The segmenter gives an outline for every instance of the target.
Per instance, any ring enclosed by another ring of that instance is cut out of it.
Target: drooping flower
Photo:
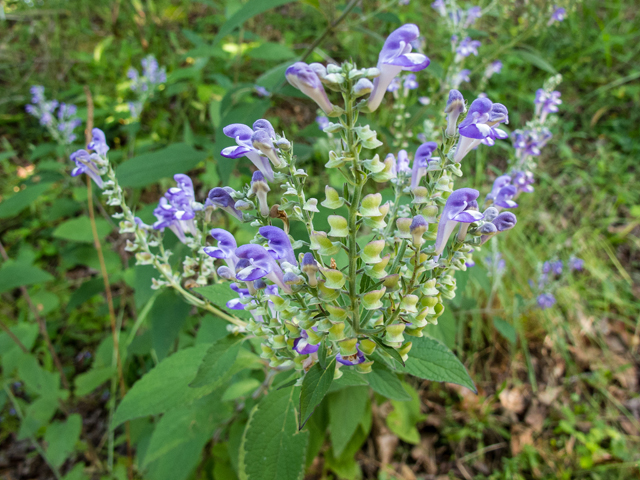
[[[494,200],[494,204],[498,207],[503,208],[515,208],[519,205],[512,200],[517,193],[517,187],[511,184],[508,184],[501,188],[498,192]]]
[[[437,142],[426,142],[417,149],[414,157],[411,177],[411,190],[415,190],[419,185],[422,178],[426,175],[429,162],[433,153],[437,148]]]
[[[508,109],[503,105],[498,103],[494,103],[491,108],[487,124],[490,128],[488,135],[484,137],[480,142],[486,145],[491,146],[495,145],[495,139],[506,139],[509,137],[506,132],[496,126],[501,123],[508,124]]]
[[[228,137],[235,139],[237,146],[226,147],[221,151],[221,155],[226,158],[238,158],[245,155],[263,174],[269,181],[273,181],[274,175],[269,158],[263,154],[263,152],[253,145],[254,134],[259,131],[263,131],[258,136],[256,145],[261,146],[268,150],[270,145],[262,143],[270,139],[271,133],[266,125],[260,128],[259,120],[254,123],[253,129],[243,124],[231,124],[223,128],[223,133]],[[270,147],[273,149],[273,142]]]
[[[284,282],[284,274],[274,258],[265,248],[260,245],[254,244],[241,245],[236,250],[236,256],[240,259],[246,259],[250,263],[237,272],[236,276],[238,280],[246,282],[256,280],[260,278],[266,278],[275,284],[285,292],[292,293],[291,287]]]
[[[375,111],[380,104],[389,85],[392,81],[401,71],[405,70],[415,72],[422,70],[428,66],[430,62],[429,58],[422,54],[418,53],[411,53],[412,47],[411,42],[415,41],[420,35],[419,28],[413,24],[405,24],[390,34],[386,40],[379,55],[377,67],[381,72],[379,76],[374,79],[374,87],[368,101],[368,106],[370,111]]]
[[[259,229],[260,235],[267,239],[268,245],[275,258],[281,261],[283,260],[294,266],[297,266],[297,261],[288,234],[278,227],[272,226],[264,226]]]
[[[450,136],[454,136],[456,131],[457,121],[460,115],[466,111],[464,99],[461,93],[457,89],[452,89],[449,93],[448,100],[444,112],[447,116],[447,127],[445,131],[446,135]]]
[[[71,172],[71,176],[75,177],[84,173],[90,176],[99,188],[103,188],[103,181],[100,175],[98,166],[96,164],[95,160],[99,160],[99,158],[93,158],[97,154],[91,154],[87,151],[83,149],[80,149],[70,155],[70,159],[77,165]]]
[[[480,193],[477,190],[469,188],[462,188],[455,191],[448,197],[439,222],[435,246],[435,254],[439,255],[443,252],[449,238],[458,223],[471,223],[484,219],[483,214],[478,211],[477,199]]]
[[[160,200],[158,206],[154,211],[157,221],[153,224],[153,228],[157,230],[164,230],[164,228],[168,228],[173,231],[182,243],[187,243],[186,233],[196,236],[197,230],[194,220],[195,216],[195,212],[199,207],[195,200],[195,196],[191,179],[187,175],[179,174],[175,174],[174,179],[178,185],[177,187],[171,187]]]
[[[216,187],[209,192],[206,205],[215,205],[240,220],[242,220],[242,212],[235,208],[235,201],[230,194],[235,192],[229,187]]]
[[[92,140],[87,146],[87,148],[95,151],[98,155],[102,156],[106,156],[109,149],[110,149],[106,142],[106,138],[104,133],[101,129],[97,128],[92,128]]]
[[[464,38],[457,47],[456,50],[458,61],[471,55],[472,54],[476,56],[479,54],[477,49],[481,46],[481,42],[477,40],[473,40],[469,37]]]
[[[494,202],[500,190],[511,183],[511,176],[507,175],[498,176],[494,181],[491,192],[486,196],[486,201],[490,201]]]
[[[560,7],[556,7],[553,12],[547,24],[549,26],[553,24],[553,23],[560,22],[564,21],[566,18],[566,12],[565,8]]]
[[[458,128],[460,135],[454,158],[454,162],[460,162],[466,155],[469,151],[478,146],[484,139],[484,144],[491,145],[495,143],[495,138],[508,138],[508,134],[495,126],[503,122],[508,122],[508,113],[506,107],[501,104],[494,104],[487,98],[478,98],[471,104],[467,116],[460,124]]]
[[[341,363],[342,365],[351,366],[357,365],[363,363],[366,359],[364,353],[358,348],[359,344],[356,347],[356,354],[352,355],[344,356],[338,353],[336,357],[337,362]]]
[[[285,76],[290,84],[315,101],[318,105],[327,115],[331,114],[334,108],[328,98],[321,81],[316,72],[310,66],[303,62],[297,62],[286,69]]]

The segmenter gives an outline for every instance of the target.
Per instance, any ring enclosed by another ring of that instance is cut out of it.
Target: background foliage
[[[108,311],[87,213],[87,188],[80,179],[69,177],[68,152],[51,142],[37,122],[24,111],[30,85],[43,84],[49,96],[78,105],[80,117],[87,118],[86,85],[95,102],[95,124],[106,131],[123,185],[130,187],[140,217],[150,222],[154,205],[177,171],[192,172],[200,197],[216,185],[240,186],[250,180],[249,162],[223,160],[218,151],[230,143],[221,133],[222,126],[265,116],[295,141],[296,153],[311,172],[314,192],[336,183],[322,167],[328,147],[314,121],[316,108],[283,81],[283,71],[340,17],[347,3],[330,1],[121,1],[4,2],[0,43],[2,95],[0,99],[0,237],[8,255],[0,267],[0,318],[25,348],[23,352],[7,332],[0,333],[2,367],[0,472],[8,478],[53,478],[43,459],[68,479],[127,477],[126,428],[108,429],[128,421],[136,468],[148,479],[247,478],[246,464],[279,478],[295,478],[303,472],[273,472],[255,456],[271,446],[244,449],[252,434],[244,426],[279,419],[287,435],[295,432],[295,416],[285,389],[271,394],[256,407],[255,394],[265,377],[254,345],[243,345],[232,359],[217,359],[222,376],[202,387],[188,388],[210,344],[227,334],[220,320],[198,315],[171,293],[150,290],[151,267],[134,266],[110,217],[98,209],[97,225],[114,296],[127,389],[150,371],[115,411],[117,389]],[[551,73],[561,72],[563,102],[552,142],[541,157],[535,193],[521,198],[517,226],[495,246],[507,263],[502,279],[481,263],[458,279],[458,298],[430,333],[455,351],[472,375],[479,395],[462,388],[399,377],[379,366],[369,378],[374,394],[355,377],[334,385],[296,440],[295,448],[305,450],[308,477],[414,478],[440,474],[461,478],[630,478],[638,474],[640,301],[640,186],[638,181],[640,76],[637,7],[630,2],[585,0],[568,6],[568,19],[550,29],[544,25],[552,5],[541,2],[494,2],[476,25],[482,51],[464,97],[474,98],[483,65],[500,58],[505,68],[484,87],[491,100],[508,105],[512,129],[529,120],[535,91]],[[355,59],[360,65],[373,65],[385,34],[407,21],[420,25],[432,64],[419,79],[424,96],[436,91],[450,41],[435,12],[423,1],[401,6],[394,2],[361,2],[328,34],[307,61]],[[544,311],[534,308],[529,278],[535,278],[539,262],[575,253],[586,261],[585,273],[571,276],[558,291],[556,307]],[[131,99],[125,71],[151,52],[168,68],[167,83],[151,99],[139,123],[130,123],[126,102]],[[465,161],[465,173],[482,192],[506,168],[506,141]],[[71,388],[66,387],[38,325],[44,324]],[[152,376],[176,378],[172,391],[158,390]],[[442,105],[434,103],[411,114],[436,116]],[[267,99],[255,94],[256,83],[273,92]],[[387,136],[385,112],[380,112],[378,131]]]

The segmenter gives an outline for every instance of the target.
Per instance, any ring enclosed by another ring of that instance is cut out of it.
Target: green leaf
[[[374,336],[369,337],[376,343],[380,350],[388,355],[395,360],[400,363],[404,366],[405,364],[404,360],[403,360],[401,355],[393,348],[383,343],[381,339]]]
[[[32,348],[38,335],[38,327],[34,322],[33,324],[27,323],[19,323],[9,328],[10,330],[15,336],[29,352]],[[7,354],[10,350],[19,348],[11,337],[6,332],[2,331],[0,334],[0,355]]]
[[[120,185],[124,187],[143,187],[154,183],[163,178],[171,177],[179,173],[185,173],[194,168],[207,157],[206,153],[199,151],[184,143],[175,143],[163,149],[153,152],[143,154],[126,161],[117,168],[117,173]]]
[[[35,435],[40,428],[48,424],[53,417],[59,406],[59,401],[58,397],[42,396],[37,399],[28,405],[24,412],[24,419],[21,423],[18,433],[18,440],[25,440]]]
[[[266,42],[258,47],[249,51],[247,55],[250,58],[258,60],[275,61],[281,61],[288,60],[295,57],[297,55],[287,46],[282,44],[270,42]]]
[[[89,217],[84,216],[68,220],[58,226],[53,232],[53,236],[60,239],[77,242],[90,243],[94,243],[91,223]],[[101,218],[96,218],[96,227],[98,235],[98,238],[102,239],[110,233],[111,227],[107,221]]]
[[[93,391],[108,380],[117,372],[114,366],[107,366],[109,367],[93,368],[86,372],[78,375],[75,379],[75,395],[80,397],[92,392]]]
[[[516,52],[517,56],[521,58],[535,66],[553,75],[555,75],[559,72],[546,60],[541,56],[540,52],[532,49],[532,51],[518,50]]]
[[[153,431],[150,442],[145,454],[143,467],[161,457],[165,455],[170,455],[171,451],[182,444],[204,438],[209,439],[215,428],[232,414],[231,406],[222,404],[220,390],[206,396],[194,402],[190,405],[178,407],[164,414]]]
[[[4,263],[0,269],[0,293],[10,291],[18,287],[31,285],[51,281],[54,277],[50,274],[39,268],[34,266],[22,263],[10,261]]]
[[[387,398],[398,401],[407,401],[411,399],[402,386],[402,383],[395,374],[379,362],[375,362],[372,367],[372,372],[367,375],[366,377],[373,390],[379,394]]]
[[[517,336],[515,328],[511,324],[504,320],[494,316],[493,320],[493,324],[497,331],[512,344],[515,344],[517,340]]]
[[[420,378],[433,381],[454,383],[468,388],[477,394],[477,391],[473,382],[465,368],[458,358],[444,345],[437,340],[427,337],[421,337],[413,340],[413,345],[406,366],[403,371]]]
[[[160,362],[166,357],[174,343],[192,307],[183,300],[184,299],[171,290],[166,290],[159,295],[154,302],[149,315],[151,326],[152,345]]]
[[[241,480],[300,480],[304,474],[305,456],[309,433],[305,431],[299,432],[297,426],[297,417],[295,409],[297,393],[295,388],[271,391],[251,412],[243,437],[240,448],[239,469],[239,476]]]
[[[337,391],[347,387],[354,386],[367,386],[368,384],[365,375],[357,373],[351,369],[347,368],[341,369],[342,376],[334,380],[330,388],[330,392]]]
[[[340,457],[347,446],[351,438],[360,424],[369,399],[369,387],[352,387],[343,389],[331,394],[327,397],[329,404],[329,421],[330,435],[333,451],[336,457]]]
[[[200,388],[189,388],[189,384],[194,378],[201,363],[207,352],[209,345],[197,345],[197,346],[181,350],[161,362],[137,381],[125,396],[119,405],[112,421],[111,428],[115,428],[125,421],[140,417],[159,414],[181,405],[187,404],[210,393],[215,386],[208,386]]]
[[[255,16],[271,9],[277,7],[290,3],[295,0],[251,0],[246,3],[233,15],[222,26],[213,41],[213,45],[215,45],[221,41],[224,37],[232,32],[235,28],[239,27],[251,18]]]
[[[242,337],[227,336],[217,341],[209,347],[198,369],[195,379],[188,385],[193,388],[208,386],[217,386],[224,380],[230,377],[233,374],[231,369],[235,362],[241,347]]]
[[[33,203],[38,197],[44,193],[51,187],[52,183],[38,183],[40,184],[30,185],[24,189],[4,200],[0,204],[0,218],[8,218],[17,215]]]
[[[55,422],[49,425],[45,434],[44,439],[47,444],[46,453],[47,458],[54,466],[59,467],[73,451],[75,445],[79,438],[82,424],[82,417],[78,414],[71,414],[64,422]]]
[[[167,454],[158,458],[153,462],[149,463],[146,474],[144,478],[150,480],[185,480],[190,477],[191,473],[199,464],[202,450],[210,439],[210,436],[199,436],[194,439],[180,444]]]
[[[234,400],[238,398],[247,396],[249,394],[254,392],[260,387],[261,383],[260,381],[254,378],[246,378],[246,379],[235,381],[225,390],[221,400],[225,401],[229,401]]]
[[[302,428],[313,412],[323,399],[327,393],[334,377],[336,360],[335,356],[324,370],[319,363],[315,363],[306,374],[303,380],[300,398],[300,428]]]
[[[402,382],[403,389],[410,399],[410,401],[401,401],[391,400],[394,410],[386,417],[387,425],[391,431],[395,434],[402,440],[412,444],[418,444],[420,441],[420,435],[416,427],[417,423],[423,421],[425,416],[421,414],[421,403],[417,392],[408,384]]]
[[[451,309],[446,308],[443,313],[438,319],[438,324],[428,324],[424,329],[424,333],[444,343],[449,349],[453,349],[456,344],[457,320],[454,316]]]
[[[211,302],[219,308],[239,318],[246,319],[251,319],[252,317],[248,311],[244,310],[233,310],[226,307],[226,303],[230,300],[238,298],[238,294],[231,289],[228,283],[221,283],[217,284],[192,289]]]

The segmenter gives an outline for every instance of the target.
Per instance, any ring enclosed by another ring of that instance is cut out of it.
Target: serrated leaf
[[[409,358],[403,371],[419,378],[433,381],[454,383],[468,388],[477,394],[477,391],[473,382],[464,366],[460,361],[445,345],[434,339],[427,337],[421,337],[413,339],[413,345],[409,355]]]
[[[335,372],[336,359],[334,357],[328,365],[326,369],[323,369],[319,362],[313,365],[306,374],[303,380],[300,398],[300,428],[303,427],[315,409],[326,395],[333,380]]]
[[[80,435],[82,423],[82,417],[78,414],[71,414],[64,422],[54,422],[48,426],[45,434],[44,439],[47,444],[46,453],[47,460],[56,467],[60,466],[73,451],[75,444],[78,440]]]
[[[0,269],[0,293],[6,292],[18,287],[31,285],[51,281],[54,277],[50,274],[39,268],[31,265],[15,262],[5,262]]]
[[[221,41],[225,36],[231,33],[235,29],[251,18],[268,10],[290,3],[295,0],[251,0],[246,3],[224,23],[218,32],[212,44],[215,45]]]
[[[124,187],[143,187],[154,183],[163,178],[171,177],[179,173],[186,173],[195,167],[207,157],[206,153],[199,151],[184,143],[175,143],[163,149],[153,152],[142,154],[124,162],[116,169],[120,185]]]
[[[202,361],[210,345],[197,345],[197,346],[181,350],[161,362],[136,382],[122,400],[117,409],[111,424],[111,428],[115,428],[122,423],[135,418],[163,413],[177,406],[187,404],[210,393],[214,387],[189,388],[189,383],[193,380]]]
[[[239,471],[240,480],[300,480],[304,474],[305,456],[309,433],[305,431],[299,432],[297,426],[297,415],[295,409],[297,402],[297,390],[293,388],[272,391],[257,404],[252,410],[244,432],[240,448]]]
[[[33,203],[38,197],[44,193],[51,187],[52,183],[38,183],[40,184],[30,185],[24,189],[4,200],[0,204],[0,218],[8,218],[17,215]]]
[[[219,308],[239,318],[246,319],[251,319],[252,317],[248,310],[233,310],[226,307],[226,303],[230,300],[238,298],[238,294],[231,289],[228,283],[220,283],[192,289],[211,302]]]
[[[190,387],[195,388],[205,386],[218,386],[224,379],[229,377],[232,373],[231,368],[234,364],[238,355],[241,345],[242,338],[238,337],[227,336],[217,341],[209,347],[198,369],[195,379],[190,383]]]
[[[374,391],[383,396],[392,400],[401,401],[408,401],[412,398],[407,394],[402,386],[402,383],[394,373],[378,362],[375,362],[372,367],[372,372],[366,376],[367,380]]]
[[[53,236],[60,239],[76,242],[89,243],[93,243],[94,239],[92,231],[91,221],[86,215],[68,220],[58,226],[53,232]],[[108,222],[101,218],[96,218],[95,221],[98,238],[102,239],[108,235],[112,229]]]
[[[340,457],[360,423],[363,415],[366,411],[366,406],[369,399],[369,387],[352,387],[340,390],[328,396],[330,437],[334,453],[336,457]]]

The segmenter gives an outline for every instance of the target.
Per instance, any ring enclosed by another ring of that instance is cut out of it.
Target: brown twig
[[[114,346],[114,350],[116,357],[118,379],[121,399],[126,393],[126,386],[124,380],[122,363],[120,354],[119,341],[119,334],[116,323],[116,318],[112,294],[102,248],[96,225],[93,201],[92,184],[91,178],[86,175],[88,207],[94,243],[99,259],[100,267],[105,289]],[[84,88],[87,101],[87,122],[85,132],[86,143],[88,144],[92,141],[93,118],[94,109],[92,96],[89,88],[86,85]],[[128,476],[130,480],[133,480],[131,439],[130,434],[129,423],[127,422],[125,426],[127,444],[128,466]]]
[[[25,286],[21,286],[20,289],[22,294],[34,316],[39,326],[40,333],[43,337],[55,365],[61,376],[62,383],[65,389],[69,389],[70,385],[63,369],[62,364],[54,348],[47,330],[45,321],[39,314]],[[8,254],[0,241],[0,253],[5,261],[9,260]]]
[[[0,321],[0,326],[14,342],[21,349],[23,353],[27,354],[30,352],[29,351],[24,345],[15,335],[9,328],[1,319]]]

